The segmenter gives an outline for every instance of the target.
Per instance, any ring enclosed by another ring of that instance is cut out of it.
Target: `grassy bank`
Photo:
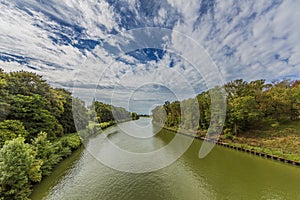
[[[259,153],[263,153],[272,156],[283,158],[288,160],[300,162],[300,120],[282,124],[278,124],[272,127],[266,127],[263,129],[257,130],[253,130],[241,133],[237,136],[230,136],[222,134],[219,139],[220,142],[227,143],[232,146],[238,147],[246,150],[253,151]],[[198,138],[199,139],[204,139],[206,131],[198,131],[196,134],[191,131],[185,130],[180,130],[176,127],[170,127],[164,126],[163,128],[170,131],[190,135]],[[162,126],[157,124],[155,125]]]
[[[253,150],[260,153],[265,153],[269,155],[272,155],[295,161],[300,161],[300,121],[298,120],[296,121],[289,122],[282,124],[278,124],[272,127],[266,127],[260,130],[253,130],[241,133],[237,136],[232,136],[234,137],[229,138],[223,135],[220,138],[222,141],[238,147],[241,147],[245,149]]]

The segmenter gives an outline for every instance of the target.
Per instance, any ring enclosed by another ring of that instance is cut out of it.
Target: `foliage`
[[[37,158],[43,161],[43,163],[41,167],[42,173],[42,175],[49,175],[51,172],[53,168],[53,166],[57,164],[61,159],[60,155],[58,153],[58,146],[48,140],[47,135],[47,133],[43,132],[42,132],[38,134],[38,135],[32,142],[33,147],[37,154]]]
[[[72,150],[74,150],[80,147],[81,143],[80,137],[76,134],[68,134],[58,140],[54,143],[57,148],[57,150],[56,154],[60,156],[62,158],[69,156],[72,152]]]
[[[77,98],[73,98],[72,111],[74,120],[76,121],[76,126],[77,130],[81,130],[85,128],[88,124],[88,119],[87,108],[86,110],[84,102]],[[71,116],[70,119],[72,119]]]
[[[0,148],[4,145],[5,141],[11,140],[14,139],[19,136],[24,138],[26,139],[28,135],[28,133],[25,129],[22,122],[15,120],[6,120],[1,122],[0,123]]]
[[[248,82],[240,79],[229,82],[223,86],[227,94],[227,113],[225,125],[225,129],[236,135],[240,132],[265,126],[269,126],[280,123],[284,123],[298,119],[300,114],[300,81],[288,81],[286,80],[270,84],[266,84],[264,80],[259,80]],[[167,127],[176,127],[180,126],[186,129],[190,129],[207,130],[211,122],[211,102],[210,95],[215,88],[213,88],[208,91],[203,92],[195,98],[198,102],[198,109],[192,99],[185,100],[180,102],[165,102],[163,106],[158,106],[152,110],[153,121],[164,125]],[[196,111],[195,110],[199,110],[199,116],[195,115]]]
[[[40,131],[47,132],[49,137],[53,139],[60,137],[64,134],[72,132],[76,132],[76,128],[80,129],[84,128],[88,123],[87,111],[82,101],[71,96],[71,93],[63,89],[55,89],[48,85],[45,80],[43,80],[41,76],[34,73],[22,71],[5,73],[0,69],[0,103],[1,107],[0,112],[0,121],[6,120],[18,120],[22,122],[29,134],[29,139],[32,139],[36,137]],[[74,118],[78,123],[78,127],[75,127]]]
[[[139,119],[139,115],[135,112],[130,112],[130,116],[132,120],[138,120]]]
[[[96,114],[96,118],[99,123],[114,121],[119,122],[128,120],[133,119],[133,115],[136,120],[138,116],[135,112],[135,114],[132,114],[125,109],[125,108],[113,106],[114,105],[105,104],[101,102],[95,101],[94,100],[92,104],[90,107],[91,110],[95,110]]]
[[[0,193],[2,198],[7,199],[18,199],[22,200],[27,198],[31,191],[31,186],[30,182],[39,182],[41,179],[41,172],[40,168],[43,161],[36,159],[36,152],[32,149],[31,145],[24,143],[24,138],[19,137],[19,138],[14,139],[6,142],[2,149],[0,151],[0,170],[1,174],[0,179]]]
[[[40,181],[42,177],[50,174],[54,166],[65,157],[69,155],[73,150],[78,148],[81,144],[81,140],[77,134],[67,134],[71,132],[76,132],[76,128],[81,129],[86,127],[88,118],[87,111],[82,101],[77,98],[72,97],[71,93],[63,89],[57,89],[50,87],[42,77],[36,74],[23,71],[6,73],[0,68],[0,163],[0,199],[27,199],[31,191],[31,187],[32,183]],[[74,118],[78,123],[75,128]]]
[[[71,149],[72,150],[79,148],[80,144],[81,146],[81,141],[79,136],[76,134],[71,134],[67,135],[61,138],[60,141],[63,147],[66,147]]]
[[[9,115],[8,114],[8,119],[13,119],[21,121],[30,134],[31,139],[35,137],[41,131],[51,133],[53,138],[55,138],[62,135],[63,127],[59,124],[57,119],[51,114],[49,110],[46,109],[47,104],[47,100],[43,97],[37,94],[33,94],[32,96],[27,96],[18,94],[11,97],[11,111]]]

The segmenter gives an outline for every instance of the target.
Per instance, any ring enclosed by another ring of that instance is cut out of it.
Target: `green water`
[[[223,147],[217,146],[213,150],[206,158],[199,160],[198,153],[202,142],[198,140],[194,140],[191,146],[179,159],[169,166],[154,172],[142,173],[130,173],[122,172],[109,168],[102,164],[96,159],[86,150],[78,151],[56,168],[55,172],[40,184],[36,186],[31,197],[33,199],[73,200],[95,200],[154,200],[158,199],[167,200],[219,199],[238,200],[247,199],[251,200],[256,199],[272,199],[276,200],[287,199],[300,199],[300,168],[290,165],[270,160]],[[120,127],[113,127],[106,130],[105,133],[109,133],[109,140],[121,148],[139,152],[145,152],[154,150],[164,146],[170,142],[174,137],[174,133],[169,132],[164,130],[150,138],[137,139],[123,133],[131,129],[130,135],[143,135],[146,137],[150,136],[153,131],[149,118],[143,118],[134,122],[125,122]],[[88,148],[99,148],[95,142],[90,142]],[[137,128],[136,124],[140,124],[147,128],[147,131]],[[180,136],[182,140],[187,140],[187,136]],[[102,136],[98,135],[94,140]]]

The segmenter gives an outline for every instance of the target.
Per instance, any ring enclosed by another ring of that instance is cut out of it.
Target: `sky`
[[[296,0],[267,0],[259,1],[237,0],[125,0],[66,0],[62,1],[52,0],[0,0],[0,67],[7,71],[25,70],[42,75],[53,87],[63,87],[71,91],[89,104],[92,99],[124,107],[131,111],[148,114],[156,106],[162,104],[167,100],[171,101],[189,98],[207,89],[235,79],[253,80],[264,79],[270,81],[278,79],[298,79],[300,75],[300,2]]]

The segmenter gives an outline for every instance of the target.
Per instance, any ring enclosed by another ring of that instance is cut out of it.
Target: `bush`
[[[72,150],[74,150],[80,147],[81,143],[80,137],[76,134],[68,134],[70,135],[65,135],[65,136],[59,139],[59,140],[64,148],[67,147],[68,147]]]
[[[57,145],[48,140],[47,135],[47,133],[41,132],[32,142],[32,144],[34,148],[37,153],[37,158],[42,160],[43,162],[42,167],[41,165],[42,175],[49,175],[52,171],[53,167],[59,162],[61,161],[61,156],[57,153],[58,149]]]
[[[2,149],[1,147],[0,154],[0,169],[1,173],[0,180],[0,198],[5,199],[27,199],[31,192],[31,182],[39,182],[42,176],[40,168],[41,168],[42,161],[36,158],[36,153],[33,149],[31,145],[24,143],[25,139],[20,137],[6,142]]]
[[[275,122],[271,124],[272,129],[273,128],[277,128],[279,126],[279,122]]]
[[[235,138],[236,137],[232,135],[232,133],[231,129],[227,128],[225,130],[224,128],[223,134],[224,132],[225,139],[234,140]]]
[[[11,140],[17,138],[18,136],[22,137],[26,139],[28,135],[28,133],[25,129],[22,122],[21,122],[17,120],[7,120],[0,122],[0,148],[4,145],[5,141]]]
[[[230,140],[234,140],[235,139],[235,135],[234,137],[231,133],[227,133],[226,135],[225,133],[225,138]]]

